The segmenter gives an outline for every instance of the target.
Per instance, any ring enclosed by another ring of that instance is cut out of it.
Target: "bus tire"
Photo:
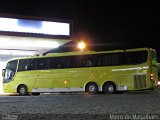
[[[90,94],[94,94],[98,93],[98,87],[96,83],[88,83],[86,87],[86,92]]]
[[[28,91],[26,86],[24,85],[20,85],[18,88],[18,92],[20,96],[23,96],[28,95]]]
[[[110,82],[106,83],[103,85],[103,92],[106,94],[112,94],[116,93],[116,85],[114,83]]]

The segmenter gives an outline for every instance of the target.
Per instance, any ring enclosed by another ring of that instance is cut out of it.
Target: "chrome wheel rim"
[[[25,93],[25,88],[21,88],[20,91],[20,93]]]
[[[113,92],[114,90],[113,86],[109,86],[108,89],[109,92]]]
[[[91,92],[95,91],[95,87],[96,86],[93,85],[89,86],[89,91],[91,91]]]

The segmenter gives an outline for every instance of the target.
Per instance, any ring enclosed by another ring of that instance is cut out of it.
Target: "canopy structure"
[[[57,48],[70,41],[71,40],[61,39],[44,38],[29,37],[15,36],[8,36],[0,35],[0,43],[1,41],[0,48],[0,55],[14,55],[18,56],[17,55],[21,56],[25,55],[24,56],[32,55],[41,54],[52,49]]]
[[[7,61],[12,58],[24,56],[41,55],[42,55],[48,51],[52,50],[61,46],[71,41],[72,29],[71,31],[72,22],[69,20],[55,20],[43,18],[29,17],[25,16],[9,15],[1,15],[0,13],[0,75],[2,71],[2,70],[6,65],[6,61]],[[0,78],[0,93],[2,93],[2,83],[1,85],[2,79],[2,75]]]
[[[42,54],[42,53],[58,47],[70,41],[71,32],[70,27],[71,26],[71,22],[62,22],[62,19],[59,23],[59,21],[37,20],[29,19],[20,19],[14,18],[0,17],[0,43],[1,41],[0,48],[0,55],[29,55]]]

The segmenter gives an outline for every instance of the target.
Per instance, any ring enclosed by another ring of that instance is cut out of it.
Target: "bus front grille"
[[[134,88],[137,89],[142,89],[146,88],[146,75],[134,75]]]

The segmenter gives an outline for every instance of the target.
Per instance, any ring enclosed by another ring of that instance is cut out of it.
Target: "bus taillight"
[[[160,81],[158,81],[158,85],[160,85]]]
[[[154,78],[154,74],[152,72],[150,75],[150,80],[153,80]]]

